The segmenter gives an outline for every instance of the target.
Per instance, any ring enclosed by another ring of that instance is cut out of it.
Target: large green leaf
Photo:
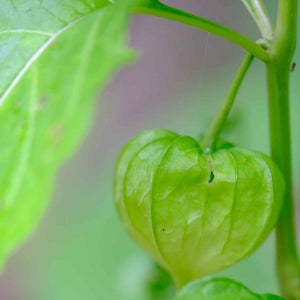
[[[254,293],[247,288],[241,284],[233,280],[226,278],[213,278],[200,281],[195,281],[187,285],[178,295],[175,300],[285,300],[279,296],[267,294],[263,295],[259,295]]]
[[[34,227],[45,207],[47,197],[51,189],[57,167],[72,153],[81,140],[89,125],[98,88],[106,83],[112,72],[132,58],[132,52],[127,49],[125,33],[130,1],[122,1],[104,8],[108,1],[104,0],[63,0],[26,1],[22,0],[8,1],[0,1],[0,24],[2,33],[0,33],[0,91],[2,102],[0,108],[0,139],[1,143],[0,168],[0,197],[1,201],[0,220],[0,261],[2,262],[9,253]]]

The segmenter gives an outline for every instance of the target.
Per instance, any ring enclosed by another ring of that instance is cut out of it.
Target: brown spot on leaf
[[[18,114],[21,110],[21,100],[20,100],[16,102],[15,103],[13,109],[14,113]]]
[[[60,144],[62,140],[65,133],[65,126],[61,123],[57,123],[57,124],[53,126],[50,130],[51,139],[53,140],[55,146],[58,147]]]
[[[57,41],[53,41],[48,47],[49,49],[53,49],[57,47],[60,43]]]
[[[50,99],[50,95],[48,94],[43,94],[38,100],[35,107],[36,111],[41,111],[45,109],[48,105]]]
[[[24,126],[25,122],[23,118],[20,119],[19,118],[17,122],[18,126],[18,127],[22,128]]]

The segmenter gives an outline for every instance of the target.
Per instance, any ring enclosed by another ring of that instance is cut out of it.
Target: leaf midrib
[[[0,98],[0,107],[19,81],[30,67],[40,56],[53,41],[61,34],[76,23],[81,19],[84,17],[80,17],[61,29],[50,37],[34,54],[28,61],[25,65],[15,77],[10,84],[7,89],[5,89],[1,97]]]

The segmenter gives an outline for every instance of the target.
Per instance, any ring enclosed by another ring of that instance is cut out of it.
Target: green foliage
[[[44,210],[57,168],[77,147],[89,125],[95,102],[95,98],[98,88],[106,83],[113,71],[132,58],[132,54],[125,46],[125,32],[127,21],[129,0],[103,8],[109,1],[80,1],[58,0],[56,1],[0,1],[1,22],[0,45],[0,92],[2,99],[0,110],[0,135],[1,145],[0,168],[0,198],[1,202],[0,219],[0,258],[1,264],[14,247],[31,232]]]
[[[285,300],[279,296],[266,294],[264,295],[259,295],[254,293],[241,284],[233,280],[226,278],[215,278],[199,281],[195,281],[191,283],[184,287],[175,300]]]
[[[150,270],[150,275],[147,282],[146,283],[146,289],[148,293],[148,299],[151,300],[155,299],[160,300],[164,300],[171,299],[171,295],[175,294],[175,287],[172,279],[166,271],[158,265],[152,262],[152,267]]]
[[[155,0],[122,0],[113,5],[107,0],[48,0],[34,1],[24,0],[6,1],[0,0],[0,106],[0,138],[2,142],[0,165],[0,243],[0,262],[31,231],[44,209],[56,170],[65,159],[75,150],[87,129],[93,109],[96,90],[105,83],[114,70],[130,60],[133,54],[125,47],[124,34],[128,15],[131,10],[181,22],[220,36],[239,45],[250,52],[251,60],[254,56],[267,63],[268,72],[272,154],[282,173],[270,159],[262,154],[224,144],[214,152],[209,152],[210,147],[201,148],[195,139],[163,130],[149,131],[141,134],[128,143],[121,154],[117,168],[115,185],[117,206],[126,228],[137,242],[147,250],[173,277],[179,287],[193,280],[223,269],[234,264],[254,251],[265,239],[276,223],[281,209],[286,183],[285,204],[282,216],[277,226],[278,267],[282,292],[289,299],[298,299],[300,270],[294,233],[289,118],[289,71],[296,43],[297,1],[279,0],[276,36],[263,1],[242,0],[254,18],[263,36],[262,42],[257,43],[243,35],[219,24],[165,5]],[[257,295],[227,278],[190,284],[179,294],[178,299],[281,299],[271,295]],[[152,298],[169,297],[173,287],[168,275],[159,269],[147,286]],[[218,135],[212,135],[214,143]],[[223,129],[223,121],[218,128]],[[238,91],[234,89],[233,98]]]
[[[284,191],[284,182],[280,172],[275,164],[263,154],[239,148],[220,149],[213,153],[203,153],[197,141],[190,137],[163,130],[145,131],[133,139],[125,146],[117,163],[115,179],[116,204],[124,224],[132,237],[162,265],[169,271],[179,286],[232,265],[254,251],[266,238],[276,223],[281,208]]]

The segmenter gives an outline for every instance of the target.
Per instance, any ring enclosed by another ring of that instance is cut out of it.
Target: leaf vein
[[[51,43],[61,34],[66,30],[79,21],[82,17],[81,17],[64,27],[56,33],[52,35],[52,37],[47,40],[39,49],[28,61],[25,65],[16,76],[12,82],[9,86],[4,92],[0,98],[0,106],[2,105],[4,101],[11,92],[16,85],[30,67],[40,56]]]
[[[11,29],[13,30],[9,30],[1,31],[0,34],[1,35],[16,33],[22,33],[35,34],[49,36],[51,37],[55,35],[54,34],[49,32],[35,30],[15,29]]]

